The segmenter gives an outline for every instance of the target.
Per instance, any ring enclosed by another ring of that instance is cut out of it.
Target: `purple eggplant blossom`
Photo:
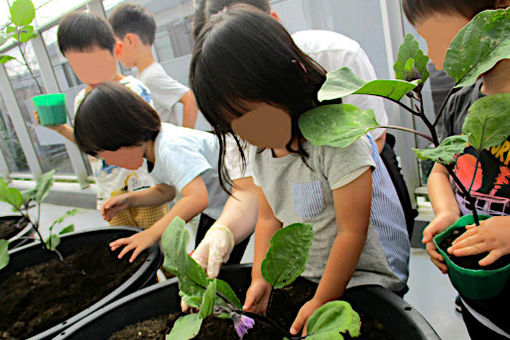
[[[255,321],[249,317],[240,314],[235,312],[231,312],[230,316],[234,324],[235,329],[240,339],[242,339],[249,329],[253,328]]]

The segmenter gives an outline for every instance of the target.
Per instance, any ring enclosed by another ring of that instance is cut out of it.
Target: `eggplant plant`
[[[253,313],[243,311],[241,302],[227,282],[219,279],[209,279],[203,269],[191,257],[187,252],[187,247],[189,240],[189,234],[185,227],[185,222],[181,218],[176,217],[162,235],[161,244],[164,255],[164,268],[178,277],[180,295],[189,306],[196,308],[200,312],[185,315],[176,321],[170,333],[166,336],[166,340],[180,340],[191,339],[199,333],[203,320],[210,315],[220,318],[231,318],[235,329],[240,338],[257,323],[263,324],[274,329],[275,333],[286,339],[343,339],[342,333],[348,332],[351,337],[359,337],[360,327],[360,317],[346,301],[334,301],[326,303],[321,307],[309,318],[306,337],[295,336],[267,317]],[[274,290],[290,285],[304,270],[309,257],[309,249],[312,243],[313,235],[312,225],[296,223],[283,228],[276,233],[271,240],[270,247],[261,266],[262,276],[272,287],[271,296]]]
[[[0,178],[0,201],[4,202],[10,205],[13,211],[21,215],[21,222],[27,222],[31,225],[39,240],[42,247],[54,256],[56,256],[60,262],[64,263],[62,255],[58,252],[57,247],[60,242],[60,235],[74,231],[74,225],[72,224],[62,229],[56,234],[53,229],[59,224],[63,222],[65,218],[76,214],[79,209],[71,209],[53,222],[49,229],[49,237],[45,240],[42,236],[39,229],[39,225],[41,209],[41,204],[48,195],[54,181],[53,177],[56,170],[51,170],[38,178],[34,187],[22,193],[18,189],[9,187],[7,182]],[[9,264],[8,245],[8,241],[4,239],[0,239],[0,270]],[[35,203],[37,209],[35,221],[29,214],[29,208]]]
[[[378,128],[398,129],[416,134],[433,143],[434,149],[414,149],[417,157],[423,160],[429,159],[444,165],[467,201],[477,226],[479,222],[474,199],[470,194],[471,186],[467,187],[459,180],[454,171],[456,155],[460,153],[469,145],[476,149],[479,155],[482,150],[501,144],[510,136],[510,93],[492,95],[480,99],[471,106],[463,127],[463,134],[449,137],[440,142],[435,128],[448,100],[457,89],[473,85],[480,76],[491,69],[501,60],[509,58],[510,54],[510,10],[500,9],[481,12],[468,23],[453,39],[448,50],[444,64],[444,69],[455,81],[455,86],[450,91],[433,121],[429,120],[425,113],[422,92],[423,86],[429,77],[426,65],[429,59],[420,49],[417,41],[411,34],[407,35],[399,50],[398,59],[394,65],[397,79],[365,81],[360,79],[348,68],[343,68],[327,74],[327,79],[318,93],[319,101],[331,100],[358,94],[379,96],[398,104],[411,114],[422,120],[429,132],[423,132],[400,126],[382,126],[377,123],[373,110],[363,110],[347,104],[323,105],[309,111],[300,117],[299,126],[305,138],[315,145],[326,145],[343,148],[348,146],[371,130]]]

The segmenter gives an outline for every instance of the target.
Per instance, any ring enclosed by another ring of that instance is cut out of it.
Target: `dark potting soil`
[[[7,219],[9,220],[0,221],[0,239],[8,239],[14,236],[22,230],[24,229],[27,224],[28,223],[21,223],[19,227],[19,229],[17,225],[19,221],[19,219]]]
[[[466,230],[466,228],[459,228],[455,230],[446,238],[439,244],[440,248],[444,251],[453,262],[462,268],[478,270],[480,269],[485,270],[492,270],[502,268],[510,263],[510,255],[506,255],[499,258],[497,261],[490,265],[486,266],[480,266],[479,261],[486,257],[489,253],[487,252],[480,254],[468,256],[464,256],[458,257],[454,255],[447,252],[447,250],[457,238],[461,236]]]
[[[75,269],[86,272],[86,276],[80,275],[76,270],[70,269],[55,259],[28,268],[10,277],[0,284],[0,339],[24,339],[50,328],[87,308],[114,290],[129,278],[143,263],[148,254],[142,253],[131,265],[128,261],[129,256],[125,256],[122,260],[117,259],[118,251],[111,252],[106,242],[88,244],[86,248],[82,248],[65,258],[65,263]]]
[[[299,278],[290,286],[276,291],[271,306],[268,316],[285,329],[289,329],[301,306],[312,297],[316,289],[316,285],[306,280]],[[183,313],[178,312],[170,315],[165,315],[147,320],[128,326],[112,335],[109,340],[135,339],[140,340],[164,340],[167,333],[169,333],[174,323]],[[203,321],[200,333],[193,339],[208,340],[213,339],[234,340],[239,339],[235,331],[231,320],[208,317]],[[355,339],[370,340],[386,340],[393,339],[384,325],[368,316],[361,314],[361,335]],[[255,326],[247,332],[243,339],[248,340],[281,340],[283,336],[270,327],[256,321]],[[245,292],[236,292],[243,302]],[[345,339],[351,339],[350,335],[344,335]]]

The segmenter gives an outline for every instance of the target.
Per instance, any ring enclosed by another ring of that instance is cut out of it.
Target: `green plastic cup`
[[[67,120],[66,107],[66,95],[62,93],[58,93],[56,94],[49,94],[37,96],[32,98],[33,103],[38,115],[41,125],[45,126],[49,126],[60,125],[65,124]]]
[[[477,269],[468,269],[461,267],[454,263],[442,249],[438,245],[455,230],[474,223],[474,219],[472,215],[467,215],[460,218],[455,224],[451,226],[442,233],[434,236],[434,242],[438,251],[444,258],[448,267],[448,274],[451,282],[460,294],[468,298],[475,300],[491,299],[497,296],[505,286],[510,276],[510,264],[498,269],[489,270]],[[479,215],[479,219],[484,220],[492,216]]]

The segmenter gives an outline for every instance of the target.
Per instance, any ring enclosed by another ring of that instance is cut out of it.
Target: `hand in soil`
[[[456,222],[459,216],[455,214],[438,214],[429,224],[423,231],[423,236],[422,243],[426,245],[426,249],[433,263],[443,274],[447,273],[448,268],[444,262],[444,259],[441,255],[437,250],[435,245],[433,241],[433,237],[447,229],[450,226]]]
[[[312,299],[306,302],[300,309],[297,316],[292,325],[290,331],[291,334],[296,335],[302,330],[302,336],[307,336],[307,326],[308,318],[323,304],[319,301],[312,298]]]
[[[246,296],[245,302],[243,306],[243,310],[254,313],[261,314],[265,315],[271,291],[271,287],[264,279],[260,278],[252,281],[250,286],[247,291]]]
[[[106,221],[110,221],[115,215],[119,211],[121,211],[129,208],[129,194],[123,194],[118,196],[113,197],[106,201],[102,206],[100,211],[102,216]]]
[[[159,236],[154,234],[149,228],[136,234],[128,238],[119,239],[109,244],[111,251],[114,251],[121,246],[125,246],[121,251],[118,256],[119,260],[127,253],[132,250],[134,250],[129,260],[131,264],[141,252],[154,244],[159,240]]]
[[[478,262],[480,266],[486,266],[492,264],[505,254],[510,254],[510,216],[496,216],[480,222],[480,226],[471,225],[466,227],[467,231],[455,240],[452,246],[448,249],[448,253],[458,256],[466,256],[479,254],[489,252],[488,255]]]

